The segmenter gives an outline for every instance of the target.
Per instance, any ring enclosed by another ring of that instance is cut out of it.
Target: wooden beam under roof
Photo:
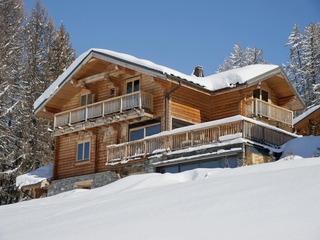
[[[77,81],[76,87],[79,87],[83,85],[84,84],[86,84],[101,80],[105,80],[108,79],[108,73],[110,72],[105,71],[107,72],[104,72],[97,74],[84,78],[81,79]]]

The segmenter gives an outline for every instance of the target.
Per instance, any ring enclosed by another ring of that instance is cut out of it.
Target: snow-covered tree
[[[39,0],[36,3],[30,14],[26,14],[21,0],[0,0],[0,123],[0,205],[16,202],[18,198],[18,192],[15,186],[15,180],[17,175],[28,172],[51,161],[53,157],[53,139],[51,133],[46,132],[51,121],[36,118],[33,113],[33,103],[43,92],[62,72],[74,59],[74,52],[69,41],[69,36],[62,24],[59,30],[55,28],[53,21],[49,16],[45,8]]]
[[[263,59],[263,52],[255,47],[251,48],[247,47],[244,51],[240,44],[235,44],[233,48],[234,52],[229,54],[229,57],[225,60],[223,64],[219,66],[217,72],[222,72],[231,69],[242,67],[249,65],[256,64],[262,64],[267,62]]]
[[[20,117],[21,101],[21,94],[23,90],[21,87],[21,75],[23,66],[21,62],[22,51],[24,22],[24,18],[23,5],[21,0],[14,0],[8,1],[4,0],[0,0],[0,86],[0,205],[10,203],[16,201],[17,197],[16,191],[14,185],[16,175],[18,174],[20,170],[19,166],[21,161],[22,152],[20,148],[19,138],[19,134],[15,128],[17,121]]]
[[[289,77],[298,91],[301,95],[305,102],[307,106],[311,106],[315,105],[320,104],[320,23],[312,23],[305,28],[303,33],[300,32],[297,25],[294,26],[293,30],[288,39],[286,46],[290,46],[290,60],[285,68]]]

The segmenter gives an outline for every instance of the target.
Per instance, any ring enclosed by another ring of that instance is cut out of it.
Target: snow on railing
[[[169,131],[165,133],[161,133],[144,139],[115,145],[111,145],[107,147],[107,164],[112,165],[120,163],[125,163],[130,160],[148,156],[154,154],[192,147],[209,144],[222,141],[220,137],[233,135],[237,137],[242,136],[242,138],[250,140],[276,148],[279,147],[289,140],[296,137],[292,134],[283,130],[266,126],[266,124],[257,124],[256,121],[239,116],[240,119],[236,120],[236,118],[231,122],[219,123],[215,122],[203,124],[203,127],[196,127],[190,130],[190,126],[183,128],[179,131]]]

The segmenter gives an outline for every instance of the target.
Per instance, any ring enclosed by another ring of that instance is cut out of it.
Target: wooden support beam
[[[76,87],[79,87],[83,85],[84,84],[86,84],[101,80],[105,80],[109,78],[108,77],[109,72],[104,72],[94,75],[78,80],[78,81],[76,85]]]

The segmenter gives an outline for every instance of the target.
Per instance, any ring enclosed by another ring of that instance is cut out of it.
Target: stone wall
[[[95,188],[103,186],[113,182],[119,179],[118,175],[116,173],[108,171],[109,172],[104,172],[100,173],[85,175],[57,180],[53,180],[50,185],[48,189],[48,196],[56,195],[57,194],[79,188]]]

